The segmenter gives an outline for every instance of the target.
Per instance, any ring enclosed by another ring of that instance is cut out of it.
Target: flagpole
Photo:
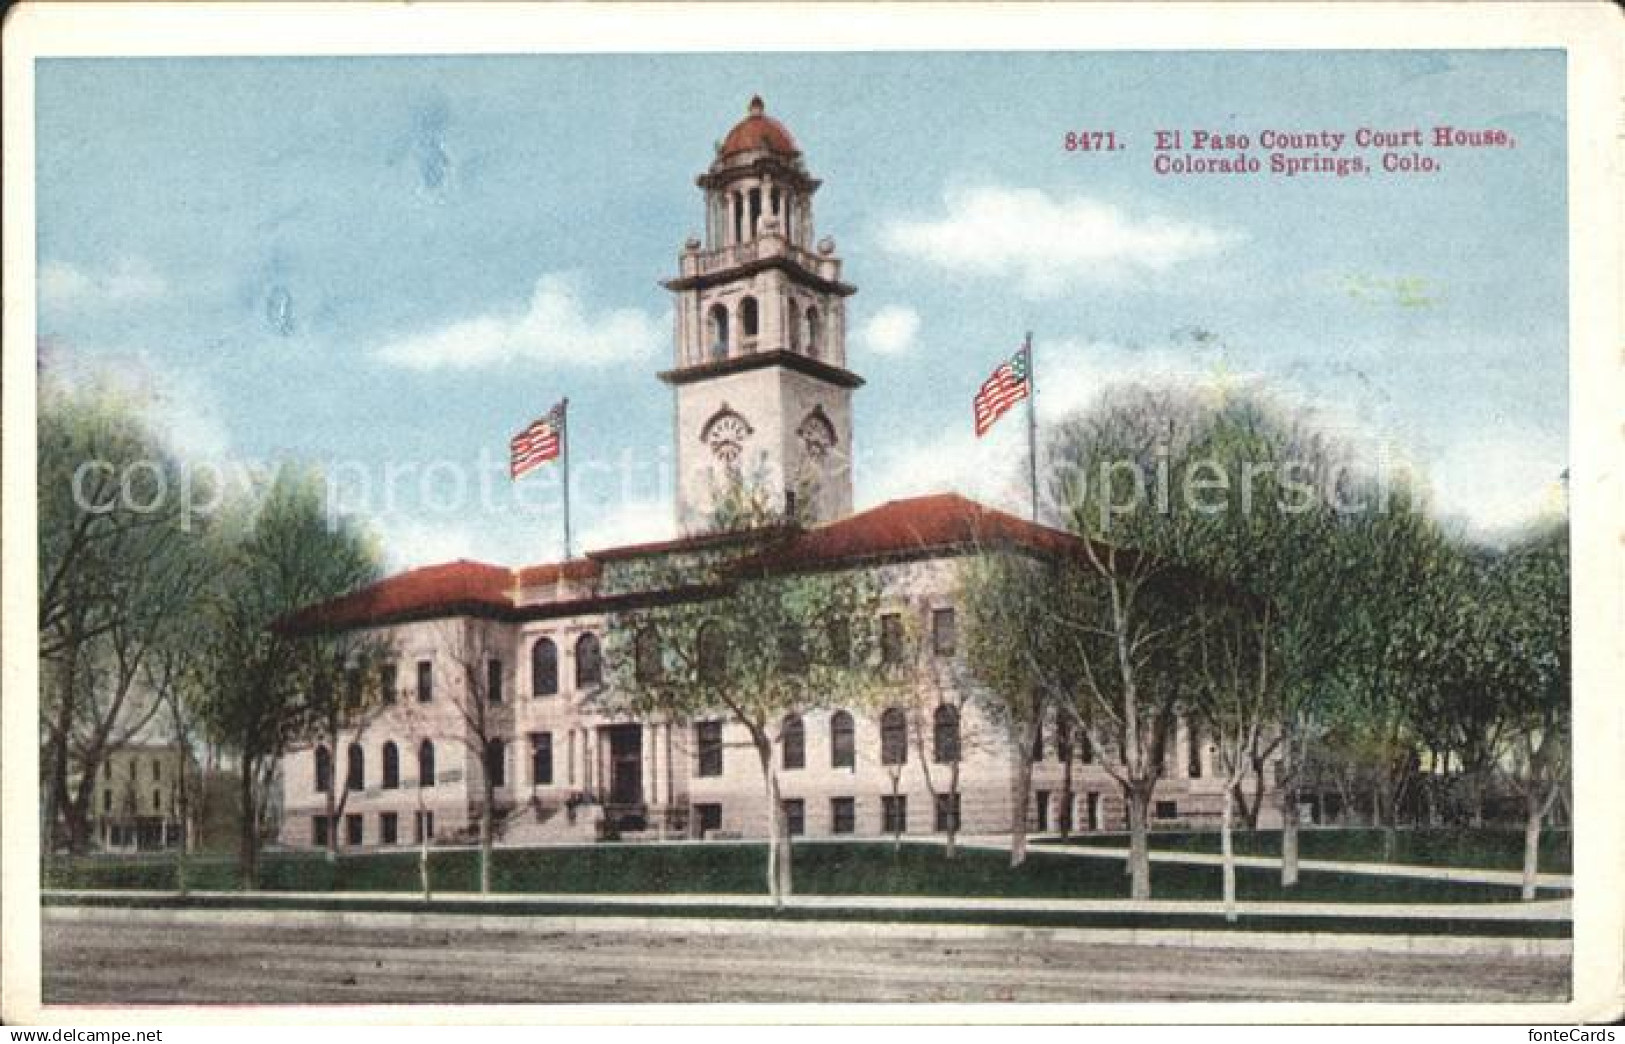
[[[561,401],[560,433],[563,482],[562,504],[563,510],[563,540],[564,548],[563,559],[567,561],[571,559],[570,474],[569,462],[570,458],[569,450],[568,397]]]
[[[1036,434],[1036,374],[1032,351],[1032,335],[1030,331],[1026,335],[1023,349],[1026,359],[1026,377],[1028,385],[1028,440],[1032,519],[1035,523],[1039,522],[1039,503],[1037,479]]]

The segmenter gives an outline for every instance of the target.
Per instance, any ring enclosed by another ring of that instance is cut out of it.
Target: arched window
[[[1201,778],[1203,773],[1202,754],[1203,738],[1200,724],[1192,721],[1188,727],[1187,774],[1188,778],[1195,779]]]
[[[729,315],[726,307],[719,303],[711,307],[708,314],[708,331],[709,353],[713,359],[721,359],[727,357],[729,346]]]
[[[712,622],[705,622],[700,627],[696,639],[698,658],[699,676],[702,681],[711,684],[718,684],[723,680],[726,670],[726,644],[725,639],[718,625]]]
[[[805,730],[803,720],[799,715],[791,714],[784,719],[781,729],[782,759],[782,766],[786,771],[805,768]]]
[[[651,683],[661,680],[663,673],[659,635],[653,625],[643,627],[638,631],[634,640],[634,663],[636,680],[641,683]]]
[[[319,793],[326,793],[330,791],[332,786],[332,763],[330,751],[325,745],[319,745],[314,752],[314,778],[315,790]]]
[[[799,308],[793,300],[787,303],[786,312],[785,327],[788,332],[788,346],[791,351],[801,351],[801,318]]]
[[[830,718],[831,745],[831,767],[842,768],[853,768],[855,763],[854,722],[851,714],[843,710],[837,710]]]
[[[957,708],[947,704],[941,704],[935,711],[933,717],[933,759],[937,764],[951,764],[960,761],[960,716]]]
[[[488,743],[486,749],[485,770],[492,786],[500,788],[506,786],[506,745],[502,739],[491,739]]]
[[[814,358],[818,357],[821,349],[819,314],[816,308],[810,307],[805,311],[805,334],[803,338],[806,348],[806,354]]]
[[[731,196],[733,215],[733,241],[738,244],[745,239],[744,230],[744,199],[742,193],[735,191]]]
[[[558,660],[557,647],[551,639],[544,637],[537,639],[532,648],[531,659],[531,667],[534,697],[552,696],[558,692]]]
[[[381,785],[383,789],[396,789],[399,785],[399,753],[396,744],[392,741],[388,741],[382,747],[382,778]]]
[[[434,787],[436,778],[435,759],[435,751],[433,743],[426,739],[421,742],[418,753],[418,778],[420,787]]]
[[[352,743],[349,747],[347,753],[347,774],[346,787],[352,791],[359,791],[364,789],[364,751],[360,744]]]
[[[760,320],[758,303],[754,297],[744,297],[740,303],[740,312],[742,332],[742,337],[747,340],[753,340],[758,336]]]
[[[602,683],[603,666],[600,642],[595,634],[588,632],[579,636],[575,645],[575,684],[578,689],[596,687]]]
[[[894,707],[884,711],[880,719],[881,739],[881,764],[886,765],[898,765],[905,764],[907,760],[907,733],[906,718],[902,710]]]

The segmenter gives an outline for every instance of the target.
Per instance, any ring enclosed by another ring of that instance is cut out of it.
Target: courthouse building
[[[1009,831],[1013,760],[1008,740],[956,686],[965,684],[955,596],[967,556],[990,544],[1058,555],[1076,551],[1076,538],[948,493],[897,501],[852,513],[852,396],[865,382],[847,366],[846,301],[851,296],[833,240],[815,235],[813,197],[819,187],[791,134],[755,98],[698,180],[704,203],[704,238],[687,241],[668,287],[675,299],[675,365],[658,375],[675,393],[678,540],[592,551],[569,561],[516,567],[460,561],[410,571],[297,615],[295,628],[339,629],[382,638],[392,651],[383,669],[385,706],[354,743],[296,745],[283,762],[283,843],[324,844],[330,829],[349,847],[473,839],[487,771],[493,776],[502,842],[525,843],[607,836],[754,837],[767,832],[760,764],[745,729],[722,715],[687,720],[635,719],[604,713],[606,622],[617,611],[683,595],[635,589],[654,564],[681,576],[683,563],[770,554],[776,568],[793,571],[871,570],[883,592],[877,625],[882,647],[902,634],[918,635],[934,690],[906,708],[817,707],[778,723],[775,756],[790,830],[810,836],[934,833],[956,814],[965,834]],[[1126,822],[1116,784],[1052,719],[1039,739],[1029,817],[1032,830],[1121,830]],[[1211,747],[1180,725],[1157,794],[1155,818],[1168,825],[1216,821],[1221,798]],[[748,532],[706,533],[732,474],[794,502],[801,525]],[[483,700],[489,747],[470,741],[468,700]],[[347,788],[341,823],[327,823],[328,787]],[[960,764],[959,808],[944,793],[944,762]],[[480,670],[470,671],[465,650],[480,648]]]

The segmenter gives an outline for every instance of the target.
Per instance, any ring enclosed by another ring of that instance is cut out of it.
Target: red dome
[[[765,107],[761,98],[757,96],[751,99],[747,117],[733,127],[722,143],[720,155],[725,156],[753,150],[766,150],[786,156],[798,156],[800,151],[789,131],[778,121],[765,115]]]

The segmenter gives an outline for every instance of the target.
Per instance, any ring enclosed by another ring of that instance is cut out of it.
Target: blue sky
[[[859,294],[850,302],[849,365],[869,381],[857,394],[857,504],[949,487],[1016,504],[1021,425],[1009,421],[979,445],[969,431],[974,387],[1029,328],[1036,334],[1042,415],[1063,412],[1124,377],[1263,382],[1352,437],[1377,439],[1430,475],[1440,510],[1481,535],[1499,533],[1548,503],[1567,458],[1565,85],[1561,52],[1466,52],[754,55],[42,60],[37,73],[39,333],[50,356],[79,371],[108,372],[151,393],[154,414],[188,456],[218,462],[313,460],[371,488],[364,504],[397,566],[462,556],[513,564],[551,559],[560,549],[552,474],[511,487],[499,472],[509,434],[569,394],[577,468],[576,526],[587,548],[668,534],[671,394],[653,375],[670,364],[669,277],[683,240],[702,226],[695,177],[754,92],[794,132],[823,188],[816,198],[818,232],[834,236]],[[1150,169],[1155,129],[1238,132],[1424,128],[1438,124],[1507,130],[1515,149],[1441,151],[1435,175],[1326,177],[1159,176]],[[1108,155],[1065,152],[1067,130],[1115,130],[1128,148]],[[489,503],[454,502],[450,476],[485,461]],[[382,496],[385,467],[397,469],[394,500]],[[1199,347],[1185,333],[1196,328],[1217,336]]]

